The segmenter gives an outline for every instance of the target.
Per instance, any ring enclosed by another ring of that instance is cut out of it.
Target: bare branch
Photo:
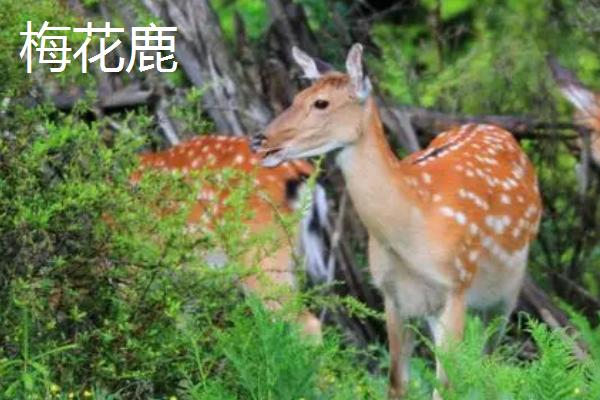
[[[546,323],[553,328],[568,328],[567,333],[572,334],[576,329],[570,322],[566,314],[561,309],[557,307],[547,294],[538,286],[534,282],[528,274],[524,280],[521,296],[526,305],[533,309],[538,316]],[[586,359],[587,354],[584,344],[572,338],[573,344],[573,354],[580,360]]]
[[[179,144],[180,142],[175,126],[167,112],[167,103],[163,96],[160,100],[155,114],[156,114],[157,121],[160,127],[171,146]]]
[[[491,124],[503,127],[513,133],[517,138],[555,138],[563,140],[572,140],[577,138],[579,134],[569,134],[543,133],[540,131],[561,131],[570,130],[575,132],[579,132],[581,128],[577,125],[572,123],[550,123],[543,121],[537,120],[524,116],[502,115],[484,115],[472,116],[446,113],[439,111],[423,108],[412,107],[390,106],[380,102],[380,108],[383,113],[404,113],[409,116],[412,126],[417,130],[436,134],[461,124],[470,123],[480,123]]]

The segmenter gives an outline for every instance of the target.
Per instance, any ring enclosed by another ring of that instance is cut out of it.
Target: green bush
[[[414,400],[430,399],[432,391],[435,387],[446,400],[470,399],[475,400],[586,399],[596,399],[600,394],[597,378],[600,371],[600,365],[591,351],[591,358],[578,362],[572,354],[572,340],[560,330],[552,331],[545,325],[533,320],[527,320],[527,330],[536,349],[535,353],[523,359],[523,347],[515,343],[499,346],[491,353],[486,349],[488,340],[496,334],[497,325],[484,327],[480,319],[473,317],[468,317],[466,326],[464,340],[450,345],[447,350],[436,348],[428,338],[423,339],[427,346],[441,361],[450,383],[447,387],[441,385],[436,379],[432,360],[420,357],[412,357],[410,364],[410,381],[408,387],[407,399]]]
[[[15,117],[0,122],[5,136],[0,144],[0,295],[0,338],[0,398],[46,398],[61,388],[65,393],[98,390],[128,398],[144,398],[174,394],[183,380],[194,375],[202,365],[190,350],[190,343],[209,350],[216,342],[215,333],[228,319],[228,315],[241,298],[237,283],[249,269],[241,270],[239,258],[250,245],[269,247],[267,238],[244,238],[248,185],[238,184],[229,199],[230,209],[213,235],[194,235],[184,231],[190,203],[195,200],[199,182],[219,181],[226,186],[235,176],[226,171],[216,177],[208,173],[191,182],[180,176],[148,172],[136,186],[130,180],[143,139],[138,133],[147,129],[148,119],[143,115],[130,115],[119,122],[123,128],[113,136],[102,123],[87,123],[76,114],[65,116],[48,107],[25,109],[15,104],[11,109]],[[228,251],[229,265],[216,271],[205,265],[200,252],[218,246]],[[217,356],[208,352],[201,354],[201,363]]]
[[[256,300],[244,301],[237,282],[254,269],[241,263],[242,255],[251,247],[267,253],[275,248],[269,233],[247,236],[244,221],[252,214],[245,206],[250,190],[251,177],[244,179],[233,171],[200,172],[191,180],[180,175],[148,171],[134,186],[130,181],[143,140],[139,133],[148,129],[148,118],[143,114],[132,114],[117,122],[123,127],[116,136],[102,123],[87,123],[77,112],[66,117],[50,107],[22,109],[14,105],[15,118],[1,122],[8,135],[0,147],[0,237],[4,251],[0,254],[1,289],[0,332],[0,398],[19,399],[85,397],[106,399],[188,398],[309,399],[380,398],[385,386],[381,377],[372,377],[362,368],[353,368],[360,356],[342,348],[333,332],[323,348],[304,341],[295,325],[289,322],[299,300],[277,314],[267,313]],[[192,234],[184,229],[190,206],[203,181],[229,189],[228,212],[211,233]],[[200,252],[218,247],[224,250],[230,260],[223,269],[214,269],[205,264]],[[338,300],[339,304],[364,312],[351,301]],[[297,223],[297,216],[281,220],[285,226]]]
[[[520,349],[515,346],[502,348],[489,355],[484,356],[486,340],[492,333],[489,329],[485,330],[479,320],[470,320],[467,325],[465,341],[456,346],[451,352],[437,351],[452,383],[450,388],[442,391],[445,399],[565,399],[594,399],[600,395],[597,384],[592,378],[598,375],[600,366],[594,359],[582,363],[576,360],[572,352],[572,341],[560,330],[552,331],[545,325],[532,320],[528,321],[528,329],[538,350],[536,357],[532,360],[526,361],[519,360]]]

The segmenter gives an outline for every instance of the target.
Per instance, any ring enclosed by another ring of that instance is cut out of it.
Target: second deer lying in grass
[[[499,305],[507,316],[514,307],[526,266],[530,244],[536,235],[541,215],[541,205],[536,175],[530,162],[510,133],[496,126],[468,124],[442,133],[424,150],[398,161],[386,140],[375,100],[370,94],[371,86],[362,69],[362,47],[357,44],[349,52],[346,63],[347,74],[319,71],[317,62],[296,48],[292,53],[307,77],[317,80],[313,85],[298,94],[290,107],[277,117],[257,139],[260,144],[258,151],[264,154],[263,165],[274,166],[286,160],[313,156],[337,150],[337,162],[343,173],[351,199],[369,234],[369,266],[375,283],[384,295],[390,355],[390,398],[402,397],[408,377],[408,360],[412,348],[405,322],[409,317],[427,317],[437,346],[446,346],[451,339],[461,339],[467,306],[483,309]],[[437,374],[442,381],[446,378],[438,361]]]

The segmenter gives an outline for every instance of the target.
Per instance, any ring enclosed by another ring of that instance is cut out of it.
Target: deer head
[[[361,131],[360,126],[363,120],[364,104],[371,92],[371,85],[368,78],[364,76],[362,65],[362,45],[356,43],[349,51],[346,62],[346,74],[324,69],[325,64],[311,57],[297,48],[292,48],[293,58],[303,70],[305,77],[315,81],[312,85],[298,94],[290,107],[269,124],[264,133],[255,137],[254,144],[264,156],[263,165],[269,167],[275,166],[286,160],[320,155],[349,145],[358,140]]]
[[[583,85],[574,73],[561,66],[556,59],[549,57],[548,62],[553,77],[563,95],[576,109],[576,114],[575,118],[577,122],[589,128],[598,135],[600,135],[600,96],[593,91]]]

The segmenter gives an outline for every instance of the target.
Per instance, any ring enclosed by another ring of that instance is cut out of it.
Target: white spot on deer
[[[489,206],[488,203],[476,194],[470,191],[466,191],[461,195],[460,191],[459,194],[461,197],[465,197],[469,199],[474,202],[477,206],[485,210],[489,210]]]
[[[438,194],[434,194],[432,197],[432,201],[434,202],[438,202],[441,201],[442,197],[442,196]]]
[[[495,217],[491,215],[487,215],[484,220],[487,226],[491,228],[494,228],[495,226]]]
[[[210,201],[214,199],[215,195],[213,191],[208,189],[204,189],[200,191],[197,197],[197,200],[204,201]]]
[[[439,210],[442,215],[449,217],[454,217],[455,212],[454,211],[452,208],[445,206],[439,208]]]
[[[507,205],[511,204],[511,197],[506,194],[502,193],[500,197],[501,204],[502,203]]]
[[[432,181],[431,175],[425,172],[423,172],[422,175],[422,179],[425,184],[430,184]]]
[[[520,180],[521,179],[524,177],[524,171],[523,167],[519,166],[520,165],[515,165],[512,171],[512,174],[515,178]]]
[[[467,221],[465,214],[461,212],[456,212],[455,214],[455,218],[457,222],[461,225],[465,225]]]
[[[469,228],[469,230],[472,235],[476,235],[477,234],[479,230],[478,226],[474,223],[470,223]]]
[[[473,250],[469,252],[468,257],[469,261],[474,262],[477,260],[479,253],[477,250]]]
[[[193,168],[197,168],[199,167],[201,162],[200,159],[197,158],[192,161],[191,166]]]
[[[238,154],[234,159],[234,163],[239,165],[243,163],[245,158],[244,157],[242,154]]]
[[[456,269],[460,271],[460,270],[464,269],[464,266],[459,258],[455,258],[454,261],[454,265]]]
[[[409,185],[410,186],[414,188],[415,187],[419,184],[418,183],[417,179],[413,177],[408,177],[410,178],[406,178],[405,180]]]
[[[494,232],[498,234],[502,234],[504,231],[506,227],[510,222],[510,218],[507,216],[499,217],[495,217],[491,215],[489,215],[485,217],[485,222],[487,226],[494,230]]]
[[[463,264],[460,259],[456,258],[454,261],[454,266],[456,270],[457,270],[459,274],[459,278],[461,281],[465,281],[469,276],[470,275],[469,273]]]
[[[481,245],[490,251],[493,246],[494,241],[493,240],[490,236],[484,235],[481,240]]]
[[[534,215],[537,211],[537,207],[533,205],[530,205],[526,210],[523,217],[528,218]]]

